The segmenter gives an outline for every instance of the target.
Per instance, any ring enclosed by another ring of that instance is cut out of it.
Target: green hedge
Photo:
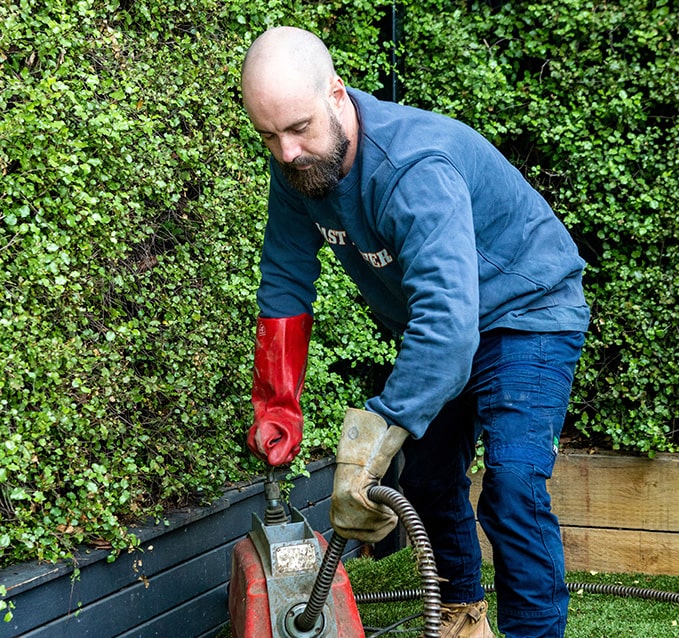
[[[243,444],[251,416],[249,399],[258,256],[265,217],[266,156],[240,105],[238,85],[241,59],[251,40],[268,26],[286,23],[313,29],[330,44],[342,75],[354,86],[375,92],[389,70],[389,45],[383,30],[392,2],[244,2],[240,0],[86,0],[20,1],[0,5],[0,202],[0,277],[4,301],[0,309],[0,566],[35,558],[51,561],[70,554],[83,541],[121,549],[136,542],[126,531],[128,522],[189,501],[209,501],[227,484],[262,470]],[[676,305],[677,81],[677,15],[664,3],[593,4],[580,0],[502,5],[422,1],[403,4],[402,98],[406,102],[449,113],[482,130],[512,158],[551,201],[576,236],[588,261],[587,293],[595,315],[576,386],[573,424],[585,432],[608,435],[610,446],[650,453],[675,449],[677,368]],[[333,451],[345,406],[363,402],[393,360],[394,348],[357,299],[356,290],[325,253],[304,404],[308,431],[296,472],[311,455]]]
[[[579,369],[571,413],[571,424],[606,447],[642,452],[675,451],[678,442],[677,417],[679,377],[678,286],[679,127],[677,117],[679,86],[679,15],[668,0],[603,3],[579,0],[557,0],[547,3],[451,3],[428,0],[410,3],[407,9],[404,101],[455,116],[485,133],[526,173],[570,228],[588,262],[586,293],[593,310],[591,329]],[[503,4],[494,10],[488,4]]]
[[[132,518],[162,514],[162,508],[215,496],[225,484],[262,470],[246,450],[243,437],[251,417],[249,399],[258,257],[264,223],[267,186],[266,156],[241,107],[238,88],[240,62],[253,35],[278,22],[305,24],[330,32],[347,46],[343,67],[368,89],[376,87],[377,68],[351,39],[361,37],[365,48],[375,49],[379,7],[335,3],[290,5],[220,1],[121,2],[101,0],[4,3],[0,9],[1,91],[0,156],[3,190],[0,223],[0,280],[3,288],[0,393],[0,565],[31,558],[53,560],[68,553],[80,542],[98,540],[119,550],[135,540],[124,531]],[[373,343],[370,319],[364,313],[350,325],[351,312],[319,299],[319,327],[326,348],[315,347],[307,405],[311,430],[318,429],[305,448],[331,449],[337,437],[323,433],[340,419],[340,406],[361,401],[366,387],[358,376],[343,378],[341,370],[384,356],[385,344]],[[325,294],[346,298],[346,280],[330,275]],[[355,343],[348,335],[360,325],[368,336]]]

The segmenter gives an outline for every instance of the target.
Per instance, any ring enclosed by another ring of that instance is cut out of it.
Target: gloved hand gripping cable
[[[385,505],[374,502],[368,495],[369,488],[378,485],[387,471],[393,458],[398,452],[409,435],[408,431],[398,426],[389,426],[383,418],[376,413],[350,408],[346,413],[336,455],[337,466],[335,473],[330,516],[333,527],[343,537],[373,543],[380,541],[396,527],[398,519],[393,510]]]
[[[266,460],[273,467],[291,462],[299,452],[303,429],[303,416],[299,402],[304,384],[309,343],[313,320],[310,314],[301,314],[293,317],[275,318],[258,318],[256,331],[252,401],[254,409],[254,422],[249,431],[247,440],[249,448],[258,458]]]
[[[348,409],[345,418],[338,448],[330,517],[335,531],[331,539],[307,607],[298,619],[297,626],[305,631],[311,627],[324,603],[333,574],[348,538],[371,542],[382,540],[401,520],[415,548],[423,585],[425,629],[423,637],[439,637],[441,603],[437,571],[432,548],[422,522],[410,503],[397,490],[378,484],[409,434],[406,430],[397,426],[389,426],[380,415],[363,410]]]

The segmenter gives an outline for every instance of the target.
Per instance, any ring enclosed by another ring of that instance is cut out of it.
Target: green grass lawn
[[[679,638],[679,604],[634,598],[572,591],[569,609],[569,619],[566,638]],[[346,566],[355,594],[401,588],[417,587],[420,581],[411,551],[407,549],[378,561],[367,558],[355,559],[347,562]],[[679,592],[679,578],[621,574],[605,574],[574,572],[567,574],[568,583],[598,583],[674,592]],[[415,601],[406,603],[362,604],[359,609],[367,637],[371,635],[370,630],[385,627],[420,611],[422,603]],[[495,622],[496,602],[495,594],[491,593],[487,596],[489,604],[489,617],[493,629],[497,633]],[[403,638],[417,638],[419,631],[415,630],[385,635]],[[493,568],[484,564],[484,583],[493,583]],[[421,618],[413,621],[401,628],[423,626]]]
[[[679,638],[679,604],[636,598],[572,591],[569,609],[569,617],[566,638]],[[349,575],[355,595],[406,588],[417,588],[421,584],[412,550],[407,548],[380,560],[359,558],[348,561],[345,566]],[[382,629],[421,612],[422,601],[359,604],[359,612],[368,638]],[[679,592],[679,577],[654,577],[641,575],[571,572],[566,576],[569,583],[613,584],[622,586],[673,592]],[[394,638],[418,638],[423,628],[423,618],[416,618],[390,632],[378,635]],[[489,606],[489,618],[493,629],[500,638],[495,622],[496,598],[494,592],[487,595]],[[492,566],[483,565],[483,583],[493,583]],[[231,638],[230,632],[226,630],[218,638]]]

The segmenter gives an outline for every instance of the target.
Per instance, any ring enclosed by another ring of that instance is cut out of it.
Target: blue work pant
[[[564,580],[564,556],[558,521],[551,510],[546,481],[551,476],[571,390],[573,375],[585,338],[581,332],[537,333],[498,330],[482,335],[468,385],[460,396],[446,405],[420,440],[408,440],[403,448],[405,461],[400,480],[405,496],[417,510],[427,530],[436,558],[443,602],[472,602],[484,598],[480,578],[481,554],[469,492],[467,472],[475,456],[476,441],[483,439],[485,471],[477,511],[478,519],[493,548],[498,610],[498,626],[507,638],[562,638],[565,631],[569,596]]]

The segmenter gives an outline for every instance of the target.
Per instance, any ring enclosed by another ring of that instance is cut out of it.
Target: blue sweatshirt
[[[403,337],[397,360],[381,394],[368,400],[366,407],[420,438],[444,404],[457,396],[468,382],[480,332],[501,328],[543,332],[586,331],[590,317],[581,282],[584,264],[568,232],[546,202],[485,138],[459,121],[430,112],[378,100],[364,92],[349,90],[360,121],[359,146],[351,171],[328,197],[319,201],[303,197],[288,185],[276,162],[272,160],[268,218],[263,247],[258,303],[263,317],[284,317],[311,312],[320,265],[316,255],[324,242],[328,243],[376,316]]]

